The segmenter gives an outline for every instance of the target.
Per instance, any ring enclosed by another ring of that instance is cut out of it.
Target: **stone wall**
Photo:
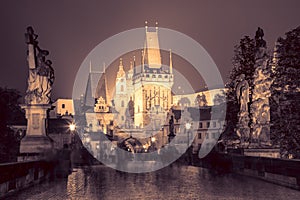
[[[55,168],[55,162],[37,161],[30,161],[28,162],[22,162],[10,163],[0,164],[0,198],[4,197],[8,195],[13,192],[15,192],[30,186],[38,183],[44,180],[54,176]]]
[[[214,169],[220,172],[231,172],[239,174],[253,177],[261,179],[266,181],[300,190],[300,160],[294,159],[287,159],[271,158],[263,157],[247,156],[235,154],[230,154],[211,152],[208,156],[203,159],[198,159],[196,154],[193,158],[193,164],[197,166]]]

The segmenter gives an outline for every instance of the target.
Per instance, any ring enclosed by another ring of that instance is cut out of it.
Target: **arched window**
[[[121,103],[121,107],[124,107],[124,100],[122,100]]]
[[[124,85],[121,85],[121,92],[125,91],[124,90]]]

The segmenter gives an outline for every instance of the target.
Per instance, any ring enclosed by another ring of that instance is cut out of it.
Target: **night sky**
[[[150,26],[154,26],[155,21],[159,21],[159,26],[175,30],[184,33],[199,42],[209,53],[217,65],[223,77],[226,81],[232,68],[231,60],[234,47],[245,34],[253,37],[258,26],[264,29],[266,42],[269,48],[273,49],[274,43],[279,36],[284,36],[284,33],[300,25],[300,0],[284,0],[280,1],[268,0],[235,1],[231,0],[223,1],[202,1],[198,0],[192,1],[160,1],[143,1],[139,0],[129,1],[70,1],[39,1],[27,0],[17,1],[1,0],[0,7],[1,35],[0,40],[1,65],[0,82],[1,87],[15,88],[24,93],[26,89],[28,68],[26,62],[26,46],[24,38],[25,28],[30,25],[34,27],[35,31],[39,36],[38,40],[41,47],[50,51],[49,57],[52,61],[56,79],[54,84],[53,93],[53,98],[71,98],[74,80],[78,69],[85,58],[94,47],[109,37],[126,30],[145,26],[143,21],[148,20]]]

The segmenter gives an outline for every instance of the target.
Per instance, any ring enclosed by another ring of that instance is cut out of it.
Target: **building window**
[[[124,90],[124,85],[121,85],[121,92],[125,91]]]
[[[198,133],[198,139],[201,139],[202,138],[201,133]]]
[[[152,75],[152,78],[156,78],[156,75]]]
[[[124,100],[122,100],[121,103],[121,107],[124,107]]]
[[[199,122],[199,128],[203,128],[203,126],[202,122]]]
[[[65,104],[62,104],[62,109],[66,108],[65,107]]]
[[[209,133],[206,133],[206,139],[209,139]]]
[[[213,122],[213,127],[216,127],[216,122]]]
[[[211,127],[210,126],[210,122],[207,122],[207,128]]]
[[[124,120],[124,116],[122,114],[121,119],[123,122]]]

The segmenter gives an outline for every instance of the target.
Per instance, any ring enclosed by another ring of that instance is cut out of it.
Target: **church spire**
[[[117,78],[121,78],[125,76],[125,71],[124,70],[122,58],[120,58],[119,67],[119,69],[117,73]]]
[[[171,75],[173,70],[172,67],[173,69],[172,60],[172,52],[170,48],[170,56],[169,61],[170,59],[169,63],[170,62],[169,66],[170,68],[170,73]]]

